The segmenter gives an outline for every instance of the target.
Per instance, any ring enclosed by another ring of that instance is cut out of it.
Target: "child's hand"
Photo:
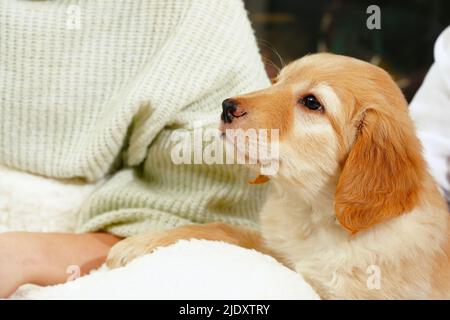
[[[30,281],[32,276],[31,269],[29,268],[39,253],[37,250],[33,252],[31,242],[27,242],[27,237],[25,233],[7,232],[9,233],[0,233],[0,298],[6,298],[16,291],[18,287]]]
[[[26,283],[30,283],[44,286],[62,283],[74,278],[70,271],[73,266],[79,268],[80,275],[100,266],[105,260],[111,246],[118,242],[119,238],[103,233],[89,233],[85,234],[57,233],[15,232],[0,233],[0,298],[5,298],[14,293],[17,288]]]

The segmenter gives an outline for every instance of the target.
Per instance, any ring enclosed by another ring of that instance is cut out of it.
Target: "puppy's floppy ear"
[[[417,203],[421,180],[424,174],[425,166],[421,153],[421,146],[415,134],[412,123],[405,110],[399,110],[398,114],[393,115],[372,109],[366,110],[358,127],[356,140],[347,158],[337,185],[335,197],[335,214],[341,225],[353,233],[366,229],[373,225],[407,212],[411,210]]]

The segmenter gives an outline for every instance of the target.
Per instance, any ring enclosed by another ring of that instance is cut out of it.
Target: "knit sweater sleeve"
[[[142,73],[128,103],[139,106],[130,129],[129,139],[124,154],[125,166],[93,194],[83,207],[80,214],[80,232],[103,230],[121,236],[128,236],[150,230],[159,230],[189,223],[200,223],[212,221],[221,221],[253,227],[262,201],[264,187],[247,186],[247,169],[234,165],[174,164],[171,158],[171,151],[174,146],[171,137],[174,130],[185,130],[191,134],[198,123],[207,123],[206,119],[215,119],[215,126],[219,123],[222,99],[241,93],[256,90],[269,85],[251,27],[241,0],[217,1],[193,1],[177,26]]]

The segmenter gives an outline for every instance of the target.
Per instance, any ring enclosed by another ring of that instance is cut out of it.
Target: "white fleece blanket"
[[[109,270],[105,267],[89,275],[64,284],[45,288],[35,287],[22,287],[12,298],[19,299],[23,298],[30,299],[318,299],[317,295],[300,275],[282,266],[271,257],[263,255],[258,252],[219,242],[200,240],[181,241],[176,244],[166,248],[162,248],[150,255],[144,256],[133,261],[127,267]]]

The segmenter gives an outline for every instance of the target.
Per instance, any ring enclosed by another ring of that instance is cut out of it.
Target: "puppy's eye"
[[[309,95],[300,99],[299,102],[309,109],[312,110],[321,110],[324,108],[314,95]]]

